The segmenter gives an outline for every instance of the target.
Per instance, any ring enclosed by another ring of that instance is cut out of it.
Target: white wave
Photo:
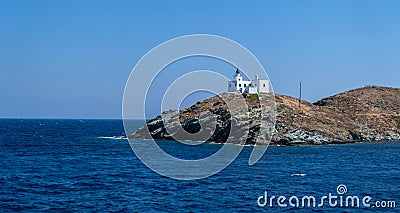
[[[224,145],[226,144],[227,145],[237,146],[241,146],[248,147],[246,146],[250,147],[254,147],[256,145],[250,144],[241,144],[227,143],[221,143],[209,142],[209,144]]]
[[[291,176],[306,176],[308,174],[301,173],[297,173],[295,174],[291,174]]]
[[[103,137],[99,137],[97,138],[108,139],[119,139],[117,140],[122,139],[128,139],[124,136],[101,136]]]

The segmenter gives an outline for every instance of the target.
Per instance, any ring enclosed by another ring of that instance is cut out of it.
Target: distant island
[[[338,143],[351,143],[365,141],[377,141],[400,140],[400,88],[373,86],[368,86],[363,88],[355,89],[324,98],[314,103],[301,100],[299,109],[299,99],[283,95],[275,94],[277,116],[276,117],[275,131],[271,136],[271,145],[318,145]],[[213,134],[207,141],[224,144],[229,134],[231,122],[230,114],[222,98],[235,98],[232,93],[227,92],[217,96],[198,102],[192,106],[180,111],[174,111],[164,112],[163,115],[174,114],[179,116],[179,120],[183,128],[190,133],[196,133],[200,129],[199,120],[204,113],[212,113],[216,118],[218,124]],[[174,140],[172,131],[168,133],[160,116],[150,120],[127,138],[134,138],[164,140]],[[257,99],[263,94],[244,94],[249,110],[250,120],[253,119],[259,106]],[[260,123],[250,121],[246,126],[249,130],[246,144],[255,144],[259,129]],[[185,140],[194,140],[189,137]]]

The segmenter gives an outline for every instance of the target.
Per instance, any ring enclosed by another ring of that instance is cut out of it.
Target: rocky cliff
[[[226,102],[240,102],[238,96],[231,93],[226,93],[198,102],[192,106],[180,111],[169,111],[149,121],[129,136],[131,138],[152,138],[160,140],[171,140],[175,139],[184,140],[206,140],[219,143],[225,143],[230,136],[233,127],[239,127],[233,131],[238,133],[242,129],[247,132],[246,144],[254,144],[270,136],[272,145],[320,144],[339,143],[348,143],[362,141],[393,140],[400,140],[400,89],[384,87],[371,86],[352,90],[322,99],[314,103],[302,101],[292,97],[281,95],[275,95],[276,106],[267,106],[267,112],[262,112],[259,100],[263,98],[252,95],[245,98],[246,104],[235,104],[240,105],[247,105],[246,110],[234,109],[234,116],[230,112]],[[260,123],[266,121],[273,122],[272,118],[265,118],[272,110],[276,112],[275,129],[271,135],[260,135],[261,127]],[[212,131],[206,139],[194,136],[198,133],[207,130]],[[216,123],[214,128],[203,125],[212,122]],[[168,121],[168,125],[164,125],[165,119],[176,121],[172,122]],[[177,134],[180,131],[192,134]],[[179,130],[180,125],[185,131]]]

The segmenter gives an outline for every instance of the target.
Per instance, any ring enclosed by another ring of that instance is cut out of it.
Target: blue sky
[[[297,96],[299,80],[303,82],[303,98],[312,102],[326,96],[350,89],[367,85],[400,86],[400,1],[209,1],[15,1],[4,1],[0,1],[0,117],[37,118],[120,118],[122,97],[125,83],[133,67],[146,52],[160,43],[178,36],[197,33],[215,34],[232,39],[243,45],[256,55],[267,71],[276,93]]]

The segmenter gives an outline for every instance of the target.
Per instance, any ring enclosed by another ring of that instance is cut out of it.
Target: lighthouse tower
[[[234,77],[236,81],[242,81],[242,78],[240,74],[240,71],[237,69],[235,73]]]

